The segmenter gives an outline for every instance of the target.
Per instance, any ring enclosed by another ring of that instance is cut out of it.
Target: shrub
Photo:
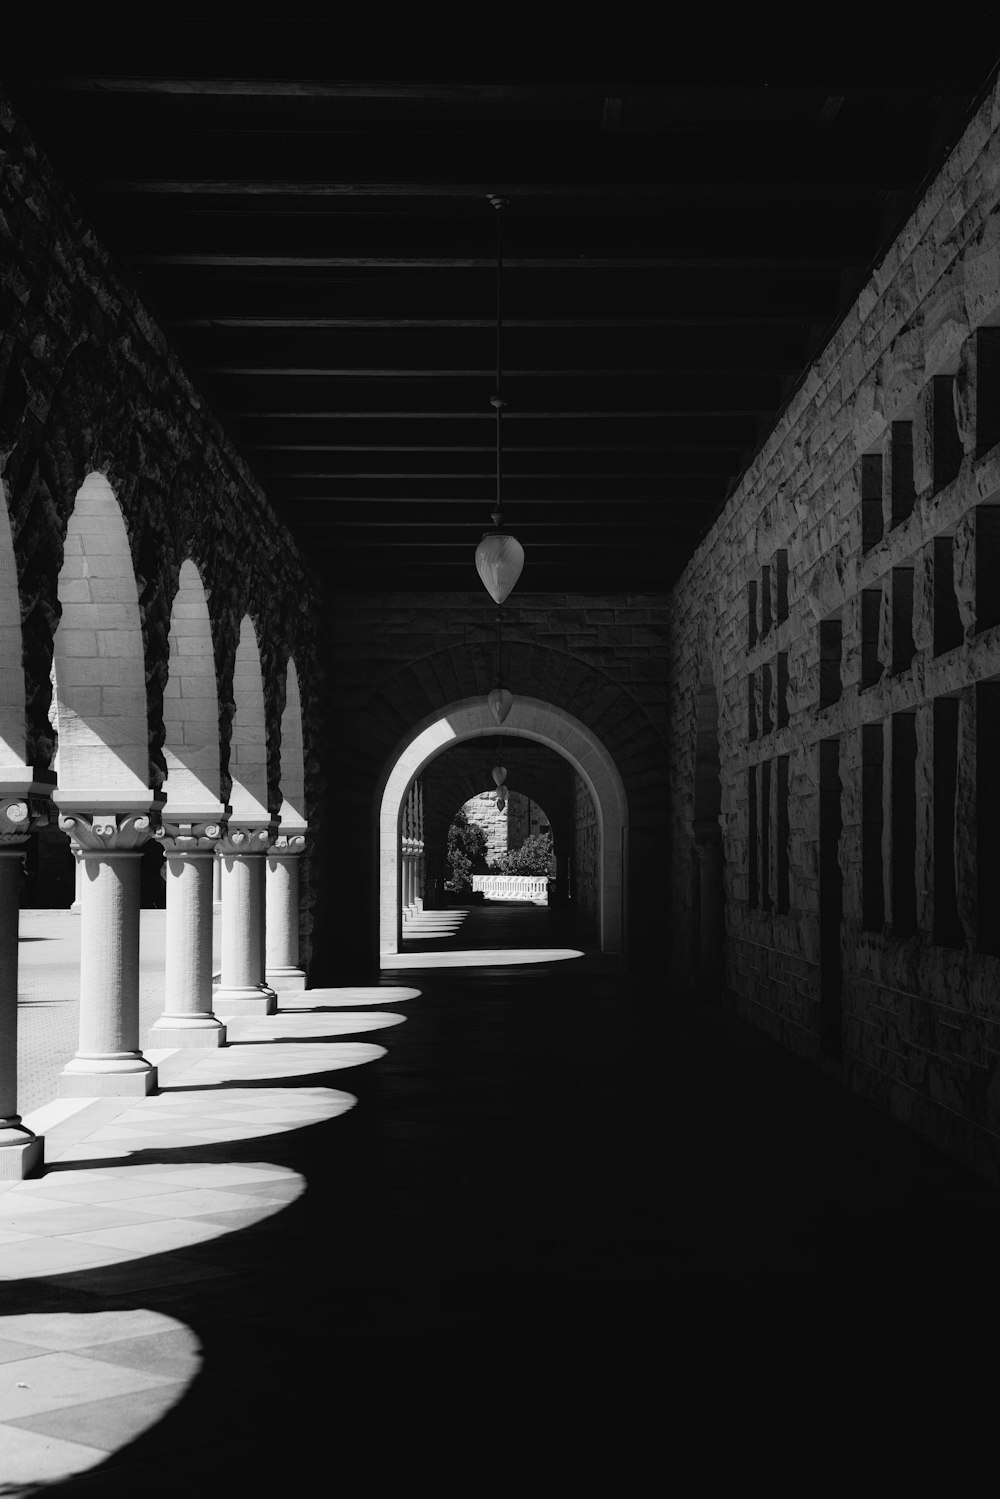
[[[516,875],[543,875],[548,874],[553,853],[552,837],[550,833],[529,835],[519,849],[508,852],[489,866],[490,873]]]
[[[470,824],[467,815],[460,810],[455,816],[449,829],[446,859],[449,871],[445,881],[445,890],[459,893],[471,891],[471,874],[486,872],[487,837],[484,829],[475,824]]]

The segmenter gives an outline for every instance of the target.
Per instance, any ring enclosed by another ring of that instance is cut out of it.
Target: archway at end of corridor
[[[419,723],[389,759],[378,803],[380,951],[383,957],[401,952],[405,845],[413,804],[413,790],[423,772],[447,750],[468,741],[484,741],[484,753],[517,739],[548,747],[574,771],[595,809],[595,935],[602,952],[621,953],[625,932],[628,813],[627,799],[621,776],[608,750],[588,727],[561,708],[534,698],[518,698],[502,726],[493,723],[481,696],[456,702]]]

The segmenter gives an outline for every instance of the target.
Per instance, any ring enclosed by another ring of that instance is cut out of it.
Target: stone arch
[[[7,769],[25,767],[25,689],[22,655],[20,596],[9,514],[3,483],[0,479],[0,767]]]
[[[81,485],[69,520],[57,588],[61,617],[53,639],[59,752],[60,792],[76,797],[82,794],[100,799],[148,796],[149,757],[144,652],[135,576],[128,536],[119,503],[103,473],[91,472]]]
[[[215,813],[220,807],[219,706],[212,631],[204,585],[196,565],[188,559],[182,564],[170,617],[168,644],[168,673],[163,696],[164,754],[168,773],[164,783],[167,815],[176,816],[186,812]]]
[[[298,676],[293,658],[289,657],[286,672],[285,703],[281,718],[280,739],[280,789],[281,799],[280,822],[283,828],[306,828],[304,755],[301,701]]]
[[[410,787],[425,765],[450,745],[470,739],[518,736],[547,745],[568,760],[587,785],[597,809],[600,838],[600,863],[598,935],[602,951],[620,952],[624,942],[627,869],[628,807],[624,784],[612,756],[591,729],[566,711],[542,700],[519,696],[502,726],[491,724],[481,696],[460,700],[423,720],[398,747],[385,768],[379,798],[379,915],[380,951],[398,952],[401,933],[400,913],[399,820]]]
[[[253,622],[248,614],[242,618],[233,671],[233,701],[235,706],[230,741],[229,770],[232,784],[229,798],[233,821],[266,822],[270,820],[268,804],[267,749],[265,707],[260,651]]]

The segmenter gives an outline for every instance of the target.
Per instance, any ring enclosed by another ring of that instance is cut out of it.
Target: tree
[[[455,816],[449,828],[446,859],[449,873],[445,881],[445,889],[454,892],[463,892],[471,890],[471,873],[486,872],[487,837],[484,828],[470,822],[466,814],[460,810]]]
[[[551,833],[531,834],[517,850],[509,851],[490,865],[490,872],[500,874],[542,875],[548,874],[553,854],[553,846]]]

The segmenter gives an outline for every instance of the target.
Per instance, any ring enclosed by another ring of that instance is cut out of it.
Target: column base
[[[226,1027],[213,1016],[171,1016],[164,1014],[148,1031],[147,1046],[159,1048],[217,1048],[226,1044]]]
[[[247,1015],[258,1016],[275,1014],[277,1007],[276,993],[271,989],[249,987],[236,989],[217,989],[213,996],[213,1008],[216,1014],[222,1016],[240,1016]]]
[[[75,1058],[68,1064],[58,1079],[57,1097],[91,1097],[146,1096],[157,1091],[157,1069],[138,1054],[129,1058],[102,1060],[98,1058]]]
[[[271,989],[276,992],[304,990],[306,985],[306,977],[304,972],[296,967],[268,968],[265,977]]]
[[[0,1182],[6,1182],[23,1180],[39,1173],[44,1165],[44,1137],[33,1135],[24,1129],[5,1129],[0,1132]]]

